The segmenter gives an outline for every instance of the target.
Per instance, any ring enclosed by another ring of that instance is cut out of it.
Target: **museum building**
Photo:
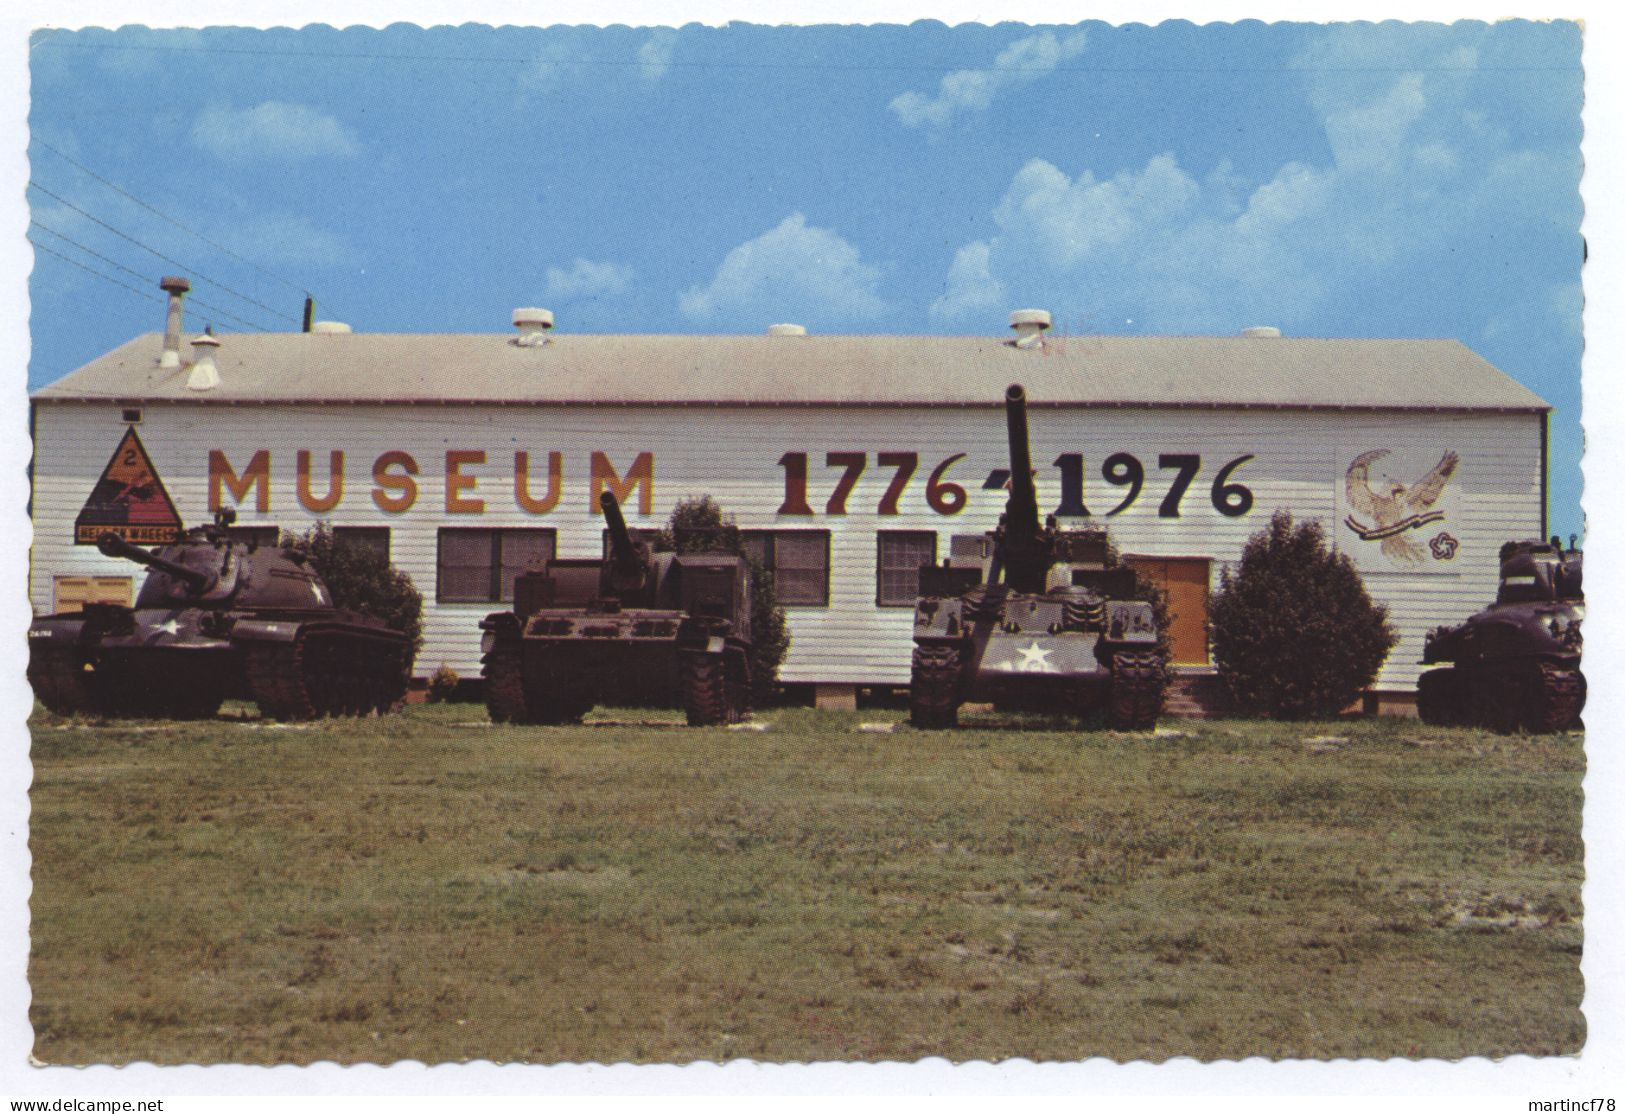
[[[600,492],[614,491],[633,526],[660,527],[681,499],[708,493],[739,524],[747,544],[775,574],[793,638],[780,680],[815,687],[822,702],[843,703],[860,687],[907,685],[917,567],[949,556],[954,537],[992,530],[1004,505],[1008,472],[1003,397],[1009,383],[1025,386],[1040,507],[1066,525],[1104,525],[1117,549],[1170,590],[1175,664],[1188,677],[1210,669],[1206,607],[1221,570],[1278,508],[1322,523],[1401,634],[1367,704],[1398,711],[1411,700],[1427,631],[1462,619],[1494,599],[1501,542],[1545,535],[1547,403],[1455,340],[1304,339],[1263,327],[1216,337],[1054,336],[1041,310],[1012,313],[1012,332],[983,336],[818,336],[781,324],[758,336],[571,335],[542,310],[514,311],[515,332],[473,335],[360,333],[322,321],[306,332],[181,337],[182,284],[171,282],[169,327],[134,339],[32,395],[32,606],[38,614],[74,609],[91,600],[131,603],[141,571],[94,548],[104,528],[150,545],[229,506],[241,531],[265,540],[321,522],[381,550],[425,595],[425,643],[415,673],[426,677],[444,663],[467,678],[479,675],[480,618],[512,600],[514,576],[545,556],[597,556],[604,548]]]

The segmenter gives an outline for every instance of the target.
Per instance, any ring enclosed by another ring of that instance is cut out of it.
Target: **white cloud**
[[[833,231],[808,226],[802,213],[794,213],[773,229],[729,251],[709,285],[692,287],[681,295],[679,307],[684,315],[701,321],[728,318],[740,326],[753,326],[779,320],[813,323],[872,320],[889,309],[876,290],[881,271],[862,262],[859,251]]]
[[[1329,157],[1321,162],[1292,161],[1245,179],[1227,162],[1195,175],[1170,152],[1106,174],[1035,158],[1016,172],[990,213],[994,231],[960,247],[930,313],[941,322],[982,322],[1001,305],[1032,304],[1112,330],[1128,319],[1150,332],[1227,332],[1259,321],[1291,328],[1320,326],[1328,312],[1343,313],[1377,290],[1411,282],[1417,258],[1490,258],[1496,244],[1541,229],[1579,226],[1578,196],[1571,212],[1557,207],[1578,172],[1559,138],[1549,144],[1532,131],[1519,143],[1472,111],[1471,81],[1479,61],[1476,49],[1433,37],[1426,48],[1390,49],[1394,33],[1330,33],[1296,61],[1306,72],[1306,96],[1320,114]],[[1462,263],[1464,283],[1479,278],[1471,263]]]
[[[949,270],[945,292],[931,305],[931,315],[941,318],[964,318],[973,315],[984,316],[1008,305],[1004,284],[993,277],[989,269],[990,248],[986,241],[975,241],[959,249]]]
[[[224,160],[232,162],[274,161],[300,161],[324,157],[354,157],[360,149],[351,132],[333,117],[309,106],[279,101],[266,101],[250,108],[237,109],[216,105],[205,108],[194,123],[191,134],[194,144]]]
[[[640,75],[644,80],[652,83],[661,80],[669,69],[675,50],[678,35],[675,29],[661,28],[655,30],[639,49]]]
[[[889,107],[904,125],[912,127],[946,127],[957,113],[986,110],[1001,89],[1034,81],[1053,71],[1062,63],[1080,54],[1086,46],[1086,33],[1078,31],[1061,40],[1052,31],[1043,31],[1014,42],[997,56],[991,68],[953,71],[942,78],[935,98],[910,90],[891,100]]]
[[[569,271],[551,266],[546,271],[546,297],[561,301],[619,295],[627,290],[634,274],[632,268],[608,262],[595,262],[577,257]]]

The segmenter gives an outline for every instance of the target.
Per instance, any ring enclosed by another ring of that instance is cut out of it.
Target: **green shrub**
[[[1266,528],[1250,537],[1235,573],[1226,567],[1209,609],[1215,667],[1240,711],[1284,720],[1340,714],[1373,680],[1397,638],[1384,606],[1373,603],[1349,557],[1329,550],[1322,526],[1314,520],[1295,525],[1289,513],[1277,511]]]
[[[446,703],[453,700],[460,680],[459,675],[449,665],[442,663],[430,678],[428,688],[428,702],[433,703]]]
[[[752,585],[751,622],[753,639],[750,657],[753,707],[768,706],[775,695],[779,668],[791,643],[784,611],[778,603],[773,577],[740,543],[738,529],[709,495],[683,499],[675,506],[666,526],[654,537],[653,546],[655,550],[682,553],[719,552],[741,555],[750,568]]]
[[[406,633],[410,645],[409,670],[423,644],[422,623],[423,599],[408,577],[375,551],[362,544],[336,537],[328,523],[320,522],[303,535],[282,533],[282,547],[305,555],[327,586],[337,607],[379,619],[391,628]]]

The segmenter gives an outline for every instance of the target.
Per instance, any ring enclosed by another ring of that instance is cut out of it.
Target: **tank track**
[[[1161,708],[1161,689],[1158,658],[1153,651],[1119,651],[1112,656],[1109,721],[1113,730],[1154,730]]]
[[[913,652],[910,692],[910,723],[916,728],[930,730],[948,729],[957,726],[960,650],[951,646],[916,646]]]
[[[31,646],[26,675],[41,703],[55,715],[69,715],[96,710],[97,702],[77,650],[71,648]]]
[[[1574,666],[1542,661],[1514,661],[1468,670],[1458,667],[1438,669],[1422,674],[1418,684],[1417,713],[1426,724],[1441,726],[1480,726],[1506,735],[1522,730],[1537,734],[1564,732],[1578,727],[1586,696],[1585,676]]]
[[[498,642],[485,657],[482,666],[483,689],[489,716],[494,723],[527,724],[533,722],[526,700],[522,675],[521,645],[505,639]]]
[[[247,676],[250,695],[265,717],[286,721],[302,721],[328,716],[357,716],[388,713],[404,696],[405,678],[400,649],[380,645],[370,639],[357,640],[340,631],[303,631],[290,643],[259,643],[249,646]]]
[[[733,656],[684,650],[681,654],[681,685],[684,708],[689,726],[716,726],[740,722],[747,710],[741,703],[746,699],[743,673],[738,663],[727,660]]]
[[[1540,662],[1539,666],[1540,674],[1540,696],[1538,708],[1532,710],[1530,728],[1539,733],[1556,733],[1578,728],[1586,697],[1586,681],[1578,668],[1563,666],[1549,662]]]

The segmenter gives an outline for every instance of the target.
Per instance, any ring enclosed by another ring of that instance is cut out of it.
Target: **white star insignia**
[[[177,634],[181,626],[176,618],[172,618],[155,626],[154,630],[161,633],[173,634]]]
[[[1017,662],[1015,668],[1020,671],[1037,672],[1054,672],[1056,667],[1047,661],[1051,650],[1042,648],[1034,641],[1029,647],[1017,650],[1021,656],[1021,661]]]

